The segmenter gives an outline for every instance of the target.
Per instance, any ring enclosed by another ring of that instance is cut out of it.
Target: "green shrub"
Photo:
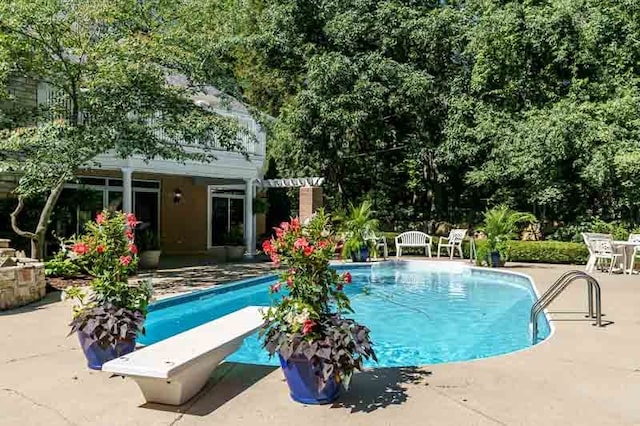
[[[569,241],[581,243],[583,241],[582,232],[593,232],[598,233],[611,234],[615,240],[626,240],[631,232],[635,233],[638,227],[632,224],[618,221],[608,222],[601,220],[598,216],[579,219],[576,223],[574,223],[560,226],[546,237],[548,240]]]
[[[508,260],[515,262],[549,263],[566,264],[585,264],[589,256],[588,250],[585,244],[569,242],[545,241],[510,241],[508,245]]]
[[[537,263],[568,264],[585,264],[589,256],[587,247],[583,244],[570,242],[548,241],[509,241],[507,244],[507,261],[514,262]],[[489,251],[485,240],[476,240],[477,263],[480,265],[486,261]],[[469,255],[469,243],[463,244],[463,251],[467,258]]]
[[[55,277],[61,277],[68,278],[76,276],[81,273],[81,267],[72,259],[66,256],[65,251],[59,251],[54,257],[45,263],[45,272],[46,276]]]

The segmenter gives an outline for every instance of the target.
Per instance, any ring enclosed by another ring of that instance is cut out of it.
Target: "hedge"
[[[521,262],[571,264],[586,264],[589,254],[588,250],[585,244],[570,242],[546,241],[512,241],[508,243],[509,257],[508,261]]]
[[[580,243],[552,241],[510,241],[508,244],[509,256],[508,261],[517,262],[540,263],[567,264],[585,264],[589,256],[586,245]],[[382,234],[386,239],[390,254],[395,254],[395,237],[399,233],[386,232]],[[475,240],[476,249],[480,256],[486,251],[483,246],[486,244],[486,240]],[[433,237],[432,250],[433,257],[437,257],[437,244],[439,237]],[[463,241],[463,251],[467,259],[469,256],[469,240]],[[425,252],[421,249],[403,249],[403,252],[423,254]]]

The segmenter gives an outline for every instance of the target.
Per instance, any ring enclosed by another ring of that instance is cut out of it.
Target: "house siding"
[[[193,177],[154,174],[148,173],[133,173],[132,178],[136,180],[152,180],[160,182],[160,244],[164,254],[206,253],[207,248],[207,222],[208,218],[207,205],[207,185],[195,185]],[[117,171],[101,170],[85,170],[78,176],[93,176],[121,178],[121,173]],[[178,188],[182,191],[183,197],[179,203],[173,203],[174,190]]]
[[[161,211],[160,215],[161,229],[161,245],[164,252],[170,254],[195,253],[203,253],[207,251],[208,213],[207,185],[195,185],[191,177],[173,176],[164,176],[161,180]],[[179,203],[173,203],[174,190],[179,188],[182,192],[182,197]]]
[[[16,104],[27,107],[36,107],[38,104],[37,92],[38,94],[38,80],[28,77],[18,76],[14,75],[9,78],[8,87],[8,93],[13,97]]]

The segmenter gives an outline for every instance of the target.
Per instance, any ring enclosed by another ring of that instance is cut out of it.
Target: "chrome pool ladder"
[[[590,275],[582,271],[577,270],[573,270],[565,273],[557,279],[554,283],[532,306],[530,316],[530,326],[532,333],[532,344],[536,344],[538,332],[538,315],[565,290],[570,283],[583,278],[587,282],[588,304],[588,314],[587,318],[595,319],[594,325],[602,326],[601,315],[601,289],[597,280]],[[595,316],[594,313],[594,303],[595,305]]]

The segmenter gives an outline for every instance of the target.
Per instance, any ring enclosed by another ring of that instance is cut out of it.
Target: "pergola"
[[[322,190],[320,187],[324,182],[325,178],[321,177],[305,177],[301,178],[265,179],[253,179],[249,186],[248,184],[245,199],[245,234],[246,254],[249,258],[255,256],[256,239],[255,228],[255,215],[253,209],[253,202],[254,192],[256,188],[262,189],[279,188],[300,188],[299,209],[300,218],[303,220],[312,215],[315,210],[322,206]],[[250,185],[252,190],[249,190]]]
[[[274,179],[256,179],[255,182],[256,187],[265,189],[272,188],[285,188],[308,187],[317,187],[321,186],[324,182],[325,178],[319,177],[306,177],[304,178],[296,178]]]

